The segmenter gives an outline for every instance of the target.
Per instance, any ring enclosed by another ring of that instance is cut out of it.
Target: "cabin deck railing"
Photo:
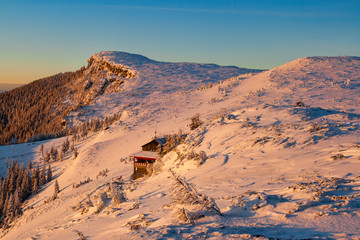
[[[142,163],[134,162],[134,166],[137,167],[145,167],[149,165],[150,166],[154,165],[151,163]]]
[[[134,165],[136,167],[146,167],[147,165],[147,163],[141,163],[135,162]]]

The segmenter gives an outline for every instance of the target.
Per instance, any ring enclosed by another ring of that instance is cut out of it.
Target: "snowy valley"
[[[310,57],[298,59],[270,70],[263,71],[207,64],[158,62],[139,55],[117,52],[102,52],[92,56],[82,76],[70,84],[72,88],[63,104],[71,105],[72,110],[65,119],[67,126],[75,128],[92,119],[102,119],[117,114],[118,118],[98,131],[92,131],[75,138],[73,143],[78,152],[77,157],[67,151],[62,160],[49,162],[53,172],[53,180],[41,187],[39,193],[30,196],[22,205],[22,213],[0,235],[2,239],[256,239],[360,239],[360,57]],[[0,174],[5,178],[8,159],[18,159],[19,163],[27,163],[29,159],[42,167],[41,145],[48,151],[53,147],[60,149],[67,136],[48,140],[0,146]],[[134,165],[129,156],[155,137],[167,136],[179,137],[166,154],[157,159],[149,176],[132,180]],[[203,124],[191,131],[189,125],[197,113]],[[48,200],[53,195],[55,180],[59,183],[60,191],[54,199]]]

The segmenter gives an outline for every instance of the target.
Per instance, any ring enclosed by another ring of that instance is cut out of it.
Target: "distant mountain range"
[[[0,83],[0,93],[3,92],[5,92],[21,86],[24,84],[14,84]]]

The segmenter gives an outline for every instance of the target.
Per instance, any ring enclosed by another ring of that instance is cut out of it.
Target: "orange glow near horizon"
[[[0,84],[26,84],[39,79],[54,75],[58,73],[63,72],[74,71],[80,68],[82,66],[76,66],[76,64],[71,63],[65,64],[55,60],[50,60],[46,62],[42,61],[35,62],[23,61],[15,63],[11,61],[0,61]]]

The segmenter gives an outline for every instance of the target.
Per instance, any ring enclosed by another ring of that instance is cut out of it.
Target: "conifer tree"
[[[54,195],[56,192],[56,194],[60,192],[60,190],[59,185],[57,180],[55,180],[54,187]]]
[[[55,200],[57,197],[57,195],[60,191],[59,186],[57,180],[55,180],[54,187],[54,192],[52,197],[50,198],[53,200]]]
[[[39,165],[38,165],[33,169],[32,178],[32,184],[33,186],[36,179],[37,181],[37,186],[39,186],[39,173],[40,175],[39,169]]]
[[[8,189],[9,192],[14,192],[16,187],[16,182],[15,175],[12,169],[9,176]]]
[[[21,186],[20,190],[21,188],[20,195],[23,200],[24,199],[31,194],[32,190],[31,184],[31,180],[29,175],[29,171],[27,171],[24,176],[22,180]]]
[[[40,152],[43,159],[44,159],[44,146],[42,143],[40,147]]]
[[[7,204],[6,215],[8,222],[11,222],[13,219],[15,215],[14,200],[14,194],[10,194],[9,197]]]
[[[14,163],[12,159],[10,162],[10,165],[7,169],[7,175],[9,179],[10,174],[12,174],[13,173],[12,168],[13,170],[13,165]]]
[[[33,182],[32,188],[32,192],[36,194],[36,192],[37,194],[39,190],[38,179],[39,178],[35,178],[35,180]]]
[[[46,163],[50,162],[51,157],[51,153],[50,153],[46,150],[45,149],[44,159],[44,163]]]
[[[28,166],[28,170],[31,170],[32,168],[32,163],[30,157],[29,159]]]
[[[46,169],[45,164],[44,164],[42,169],[40,173],[39,180],[39,184],[40,186],[45,184],[46,182]]]
[[[54,161],[56,161],[57,160],[58,152],[57,148],[53,146],[50,151],[50,159]]]
[[[12,171],[13,171],[15,178],[17,178],[19,173],[19,166],[18,161],[19,160],[15,159]]]
[[[23,199],[21,199],[20,193],[18,189],[16,189],[16,191],[14,193],[14,210],[15,216],[19,214],[20,212],[21,207],[21,203]]]
[[[3,209],[3,215],[5,216],[7,215],[7,211],[9,203],[10,198],[10,194],[8,191],[5,195],[5,199]]]
[[[62,147],[62,151],[64,154],[68,151],[70,146],[70,142],[68,138],[68,136],[64,142],[63,141]]]
[[[50,165],[48,166],[47,175],[47,182],[50,182],[52,179],[52,173]]]

